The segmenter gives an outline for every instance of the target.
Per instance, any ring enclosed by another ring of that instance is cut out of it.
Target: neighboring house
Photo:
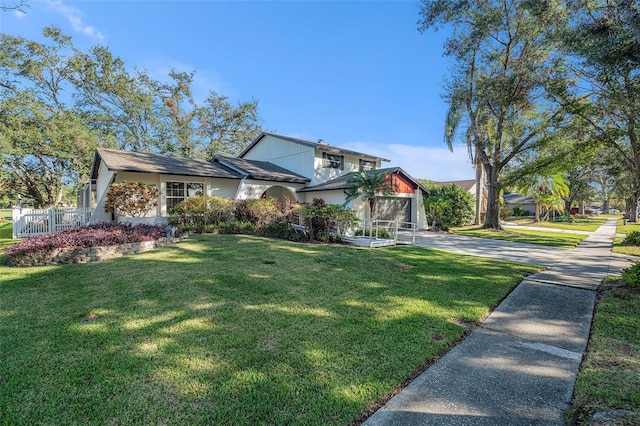
[[[536,202],[529,196],[523,196],[517,193],[504,193],[503,196],[504,203],[506,207],[512,210],[515,207],[519,207],[526,211],[531,215],[534,215],[536,210]]]
[[[382,198],[377,202],[376,217],[383,220],[396,220],[415,223],[419,229],[427,227],[422,198],[428,191],[400,168],[381,169],[381,162],[390,160],[329,145],[322,142],[313,142],[270,133],[263,133],[236,158],[216,157],[208,161],[144,153],[140,153],[99,148],[95,154],[90,186],[86,191],[93,192],[97,207],[91,221],[113,220],[112,215],[103,211],[109,186],[114,182],[139,181],[159,187],[161,195],[158,206],[147,214],[147,221],[153,221],[162,222],[172,207],[188,197],[202,194],[232,199],[252,199],[272,197],[282,202],[286,199],[303,203],[310,202],[315,198],[323,198],[327,203],[345,204],[345,189],[352,173],[362,170],[384,170],[389,173],[397,190],[393,197]],[[362,219],[367,219],[368,207],[362,199],[356,199],[345,205],[356,211]],[[78,199],[91,199],[85,195]]]

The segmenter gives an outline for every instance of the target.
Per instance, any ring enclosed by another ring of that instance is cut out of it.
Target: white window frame
[[[181,202],[193,196],[200,195],[204,195],[205,187],[204,182],[175,181],[166,181],[165,184],[165,199],[166,209],[167,215],[171,209]],[[201,189],[195,193],[191,193],[190,185],[200,185]],[[181,195],[169,195],[170,190],[171,190],[176,189],[183,191]],[[181,184],[182,188],[171,188],[169,187],[174,184]],[[177,200],[171,206],[169,200]]]
[[[372,160],[369,160],[359,159],[359,171],[368,170],[375,170],[376,168],[376,162]]]
[[[344,156],[337,154],[331,154],[323,151],[322,156],[323,160],[322,165],[323,163],[323,168],[328,168],[335,169],[344,170]]]

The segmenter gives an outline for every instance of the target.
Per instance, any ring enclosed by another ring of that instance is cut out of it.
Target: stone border
[[[162,238],[157,240],[147,241],[110,246],[104,246],[81,248],[76,247],[55,249],[51,252],[44,256],[39,256],[25,257],[16,262],[9,259],[7,265],[18,267],[49,266],[64,264],[96,262],[108,260],[129,255],[132,255],[153,250],[157,248],[172,244],[187,237],[183,237],[167,238]]]

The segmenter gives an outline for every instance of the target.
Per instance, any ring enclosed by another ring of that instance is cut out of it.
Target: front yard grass
[[[2,254],[3,250],[16,242],[21,240],[12,240],[12,222],[0,222],[0,257]],[[0,264],[3,264],[0,259]]]
[[[577,378],[573,406],[569,414],[577,424],[589,424],[591,415],[598,411],[626,410],[637,412],[635,416],[609,424],[628,425],[640,423],[640,363],[640,294],[639,288],[621,287],[608,292],[598,304],[595,314],[588,351]]]
[[[580,218],[574,218],[572,222],[551,222],[547,221],[535,222],[533,218],[523,218],[510,221],[522,226],[528,226],[544,228],[549,228],[571,230],[592,232],[596,230],[606,221],[606,217],[600,216],[594,216],[596,217]]]
[[[455,228],[450,231],[455,234],[474,237],[502,240],[559,247],[573,248],[584,239],[588,236],[585,235],[555,232],[549,232],[512,228],[501,230],[486,229],[473,227],[475,228]]]
[[[466,333],[463,323],[479,321],[525,276],[538,270],[533,266],[406,246],[373,250],[345,246],[300,244],[249,236],[198,236],[155,251],[99,263],[19,269],[0,267],[0,418],[7,424],[133,424],[295,424],[344,425],[357,421]]]
[[[617,222],[617,226],[616,233],[621,234],[629,234],[634,231],[640,231],[640,223],[632,222],[628,222],[625,226],[624,221],[621,217]]]
[[[624,241],[624,237],[616,237],[614,240],[613,252],[623,254],[635,256],[640,256],[640,246],[628,245],[620,245]],[[618,234],[623,234],[627,235],[635,231],[640,231],[640,224],[636,223],[628,222],[625,226],[623,219],[619,219],[617,223],[616,232]]]

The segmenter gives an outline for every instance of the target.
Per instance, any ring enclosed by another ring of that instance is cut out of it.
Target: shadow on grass
[[[0,414],[10,422],[91,423],[120,422],[239,424],[271,423],[346,424],[356,420],[466,331],[451,320],[477,321],[535,267],[451,254],[414,247],[399,247],[383,250],[363,250],[342,246],[314,246],[246,236],[202,236],[154,251],[101,263],[23,269],[5,268],[0,288],[0,331],[3,337],[3,361],[0,365],[0,393],[10,396],[0,403]]]

